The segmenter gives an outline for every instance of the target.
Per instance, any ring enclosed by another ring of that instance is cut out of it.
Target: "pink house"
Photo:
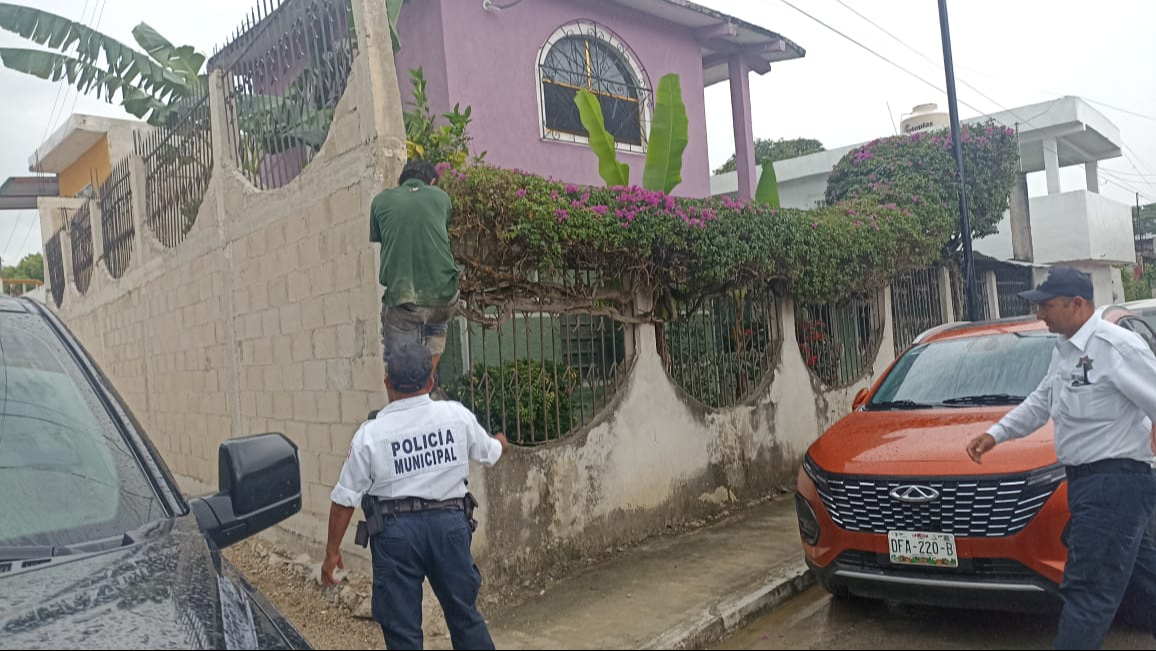
[[[710,186],[703,88],[729,80],[739,174],[739,196],[751,197],[756,182],[748,73],[766,74],[774,62],[804,57],[805,50],[779,34],[684,0],[419,0],[405,3],[398,23],[402,49],[397,53],[397,72],[408,98],[408,70],[423,67],[433,112],[448,112],[456,103],[473,108],[472,134],[476,151],[487,151],[487,162],[582,184],[601,184],[594,155],[590,150],[572,98],[580,87],[598,94],[608,128],[618,141],[619,158],[631,166],[633,181],[640,183],[653,104],[652,91],[665,73],[679,74],[690,125],[690,140],[684,156],[683,182],[674,193],[690,196],[709,196]]]

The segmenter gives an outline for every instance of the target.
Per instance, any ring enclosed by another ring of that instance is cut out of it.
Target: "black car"
[[[219,450],[220,493],[186,502],[167,467],[112,385],[61,321],[38,302],[0,296],[0,649],[91,648],[152,649],[311,649],[299,632],[223,558],[219,550],[287,518],[301,510],[300,469],[296,445],[279,433],[229,440]]]

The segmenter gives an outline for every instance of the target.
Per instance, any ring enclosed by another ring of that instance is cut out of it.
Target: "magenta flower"
[[[555,214],[558,223],[562,223],[568,219],[569,215],[567,211],[563,209],[557,209],[554,214]]]
[[[608,206],[602,205],[596,205],[598,206],[593,206],[589,209],[601,216],[604,216],[608,210]]]
[[[526,196],[527,192],[528,191],[524,188],[520,188],[515,192],[515,196],[518,198],[522,198]]]

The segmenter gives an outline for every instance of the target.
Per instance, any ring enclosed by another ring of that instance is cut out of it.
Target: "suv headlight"
[[[811,480],[819,487],[825,489],[827,484],[826,472],[812,459],[808,452],[805,456],[802,464],[804,471]]]

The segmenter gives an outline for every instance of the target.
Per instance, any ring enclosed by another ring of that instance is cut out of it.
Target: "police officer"
[[[358,503],[366,510],[373,564],[373,616],[381,626],[388,649],[422,649],[422,580],[427,577],[442,607],[455,649],[494,649],[494,645],[475,603],[482,580],[471,554],[473,497],[465,491],[470,459],[492,467],[510,446],[503,433],[490,437],[467,408],[454,401],[432,401],[429,394],[433,386],[431,353],[426,346],[411,342],[400,345],[390,359],[386,380],[390,404],[359,428],[352,441],[350,452],[331,496],[328,542],[322,573],[325,584],[336,585],[332,571],[343,566],[340,545]]]
[[[1057,457],[1067,470],[1070,521],[1063,535],[1068,554],[1061,591],[1064,602],[1054,649],[1099,649],[1119,609],[1156,637],[1156,549],[1149,525],[1156,510],[1156,477],[1152,470],[1151,426],[1156,419],[1156,356],[1137,335],[1103,320],[1095,310],[1090,276],[1071,267],[1056,267],[1036,289],[1019,295],[1035,305],[1038,318],[1060,337],[1047,374],[1036,390],[992,428],[969,443],[967,452],[976,463],[997,444],[1029,435],[1053,419]]]

